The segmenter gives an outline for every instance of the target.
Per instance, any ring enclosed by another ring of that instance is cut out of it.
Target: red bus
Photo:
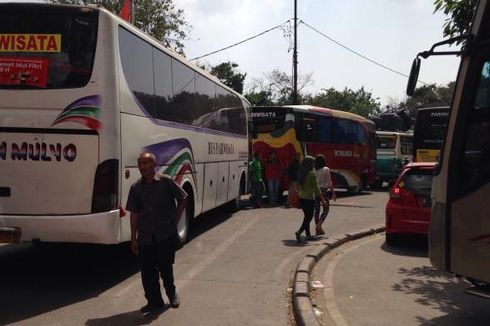
[[[285,168],[292,159],[295,152],[299,152],[301,156],[322,154],[326,157],[327,165],[331,170],[334,186],[338,188],[344,188],[351,192],[359,192],[375,181],[376,150],[375,137],[375,126],[372,121],[358,115],[342,111],[307,105],[287,105],[289,106],[257,107],[252,107],[252,132],[253,152],[261,152],[264,162],[272,150],[276,152],[281,163]],[[287,174],[285,173],[281,182],[281,192],[287,188]]]

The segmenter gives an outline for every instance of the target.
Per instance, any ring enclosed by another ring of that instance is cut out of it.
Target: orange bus
[[[373,122],[359,115],[327,108],[305,105],[287,105],[289,106],[257,107],[252,107],[252,135],[253,151],[261,153],[265,162],[270,152],[275,150],[282,165],[285,169],[292,159],[295,152],[299,152],[301,156],[322,154],[326,157],[327,165],[331,170],[334,186],[346,189],[350,192],[359,192],[375,181],[376,150],[375,137],[375,126]],[[285,172],[281,182],[280,193],[287,188],[287,175]]]

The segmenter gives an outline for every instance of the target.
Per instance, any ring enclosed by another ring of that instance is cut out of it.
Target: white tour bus
[[[130,240],[129,215],[124,210],[130,185],[140,177],[136,159],[143,150],[156,154],[159,172],[172,176],[189,194],[188,206],[178,228],[181,239],[185,240],[188,233],[189,220],[202,213],[225,203],[237,204],[241,194],[246,191],[248,148],[247,111],[250,105],[242,96],[222,84],[215,78],[164,47],[157,41],[108,11],[94,6],[72,6],[41,3],[0,3],[0,241],[17,241],[75,242],[113,244]]]
[[[469,35],[456,38],[465,41],[466,45],[461,52],[452,53],[461,55],[461,62],[456,82],[454,95],[450,109],[446,136],[439,157],[439,163],[435,168],[432,189],[432,208],[429,241],[429,257],[433,265],[469,279],[476,286],[466,292],[490,298],[490,215],[487,208],[490,197],[490,2],[486,0],[479,0]],[[419,53],[413,64],[407,92],[410,96],[413,91],[420,66],[420,57],[426,58],[431,55],[451,54],[451,52],[435,52],[434,48],[439,45],[447,44],[455,39],[435,44],[430,51]]]

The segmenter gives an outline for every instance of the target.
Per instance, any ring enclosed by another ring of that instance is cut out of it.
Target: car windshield
[[[432,169],[424,168],[418,168],[416,169],[412,169],[406,172],[403,177],[399,184],[401,188],[415,192],[420,193],[430,193],[431,189],[432,179]]]

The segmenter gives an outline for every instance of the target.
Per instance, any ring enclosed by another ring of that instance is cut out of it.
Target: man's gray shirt
[[[163,175],[156,174],[151,183],[147,183],[141,178],[131,186],[126,206],[126,210],[138,214],[137,227],[137,240],[140,245],[151,245],[153,236],[157,242],[170,238],[176,230],[176,200],[181,200],[187,198],[187,193],[170,178]]]

